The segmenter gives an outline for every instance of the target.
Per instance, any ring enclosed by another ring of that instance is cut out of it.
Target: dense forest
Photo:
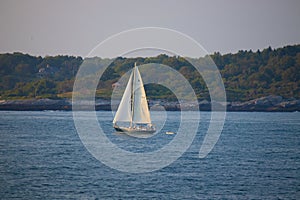
[[[261,51],[239,51],[238,53],[221,55],[220,53],[214,53],[211,57],[219,69],[223,79],[226,90],[228,101],[244,101],[268,95],[279,95],[285,98],[300,98],[300,45],[295,45],[276,49],[268,48]],[[0,54],[0,99],[7,99],[49,98],[71,98],[74,79],[79,68],[83,61],[82,57],[66,56],[54,56],[38,57],[20,53],[15,53],[11,54]],[[195,91],[199,99],[209,99],[208,91],[202,78],[187,60],[181,57],[162,55],[154,57],[125,58],[117,57],[107,69],[99,81],[99,87],[97,91],[97,97],[106,98],[110,98],[113,83],[117,82],[119,78],[133,66],[135,61],[140,64],[153,63],[159,63],[170,66],[179,72],[188,79]],[[163,86],[149,84],[145,86],[147,95],[151,98],[174,98],[171,92]],[[105,59],[95,58],[100,62]]]

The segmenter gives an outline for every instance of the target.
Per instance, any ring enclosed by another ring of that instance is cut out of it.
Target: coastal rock
[[[277,96],[271,95],[269,96],[268,96],[260,98],[254,100],[255,105],[262,106],[274,106],[281,103],[283,99],[281,96]]]
[[[277,96],[272,95],[264,97],[244,102],[233,102],[228,105],[227,110],[230,111],[267,111],[269,112],[274,111],[278,111],[282,112],[287,111],[300,111],[300,100],[290,99],[284,99],[280,96]]]
[[[259,111],[266,112],[287,112],[300,111],[300,101],[293,98],[285,99],[280,96],[272,95],[244,102],[222,102],[224,103],[216,102],[210,102],[206,100],[202,100],[197,104],[188,102],[184,102],[180,105],[178,101],[155,100],[149,101],[149,104],[155,111],[156,107],[160,110],[172,111],[187,110],[197,110],[197,105],[200,111],[211,111],[212,103],[214,106],[214,110],[223,110],[224,106],[227,106],[227,111],[240,111],[255,112]],[[0,100],[0,110],[8,110],[23,111],[27,110],[31,111],[54,110],[72,110],[72,103],[71,99],[32,99],[28,100]],[[95,101],[84,101],[77,102],[76,108],[80,110],[112,110],[110,109],[116,110],[118,103],[113,101],[102,99],[98,99]]]
[[[27,100],[7,100],[0,102],[0,110],[7,110],[24,111],[29,110],[33,111],[50,110],[71,110],[71,102],[67,100],[63,100],[45,99],[31,99]]]
[[[280,108],[280,110],[285,111],[300,111],[300,100],[293,100],[289,101],[284,101],[279,104]]]

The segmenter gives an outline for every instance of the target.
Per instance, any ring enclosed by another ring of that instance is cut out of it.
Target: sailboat
[[[135,63],[125,90],[118,108],[113,121],[113,126],[115,130],[119,132],[132,133],[143,133],[150,134],[156,132],[155,126],[152,124],[149,110],[143,83],[139,70]],[[127,126],[119,126],[117,123],[119,122],[124,124],[124,121]]]

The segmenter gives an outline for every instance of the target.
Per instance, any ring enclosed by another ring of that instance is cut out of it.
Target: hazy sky
[[[107,0],[109,1],[78,0],[0,0],[0,53],[13,52],[22,52],[42,56],[63,54],[85,56],[100,42],[112,35],[128,29],[152,26],[174,29],[190,36],[200,43],[208,52],[234,53],[241,49],[246,50],[251,49],[255,51],[270,46],[274,48],[280,47],[290,44],[300,44],[300,0],[254,0],[250,1],[234,0],[183,1],[141,0],[123,1]]]

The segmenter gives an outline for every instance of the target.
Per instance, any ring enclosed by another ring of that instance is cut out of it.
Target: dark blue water
[[[0,199],[300,199],[300,113],[227,113],[227,119],[221,137],[212,152],[205,159],[199,159],[198,154],[209,120],[209,113],[201,113],[201,121],[198,133],[192,145],[184,155],[169,166],[155,172],[135,174],[120,172],[106,166],[96,159],[85,149],[78,136],[74,125],[71,112],[0,112]],[[114,135],[111,126],[112,116],[110,112],[97,112],[98,118],[102,120],[104,129],[112,131],[108,136],[114,143],[127,150],[152,151],[161,147],[171,141],[174,136],[162,134],[165,130],[177,129],[179,112],[167,112],[168,118],[162,132],[150,139],[152,143],[147,143],[147,139],[143,139]]]

